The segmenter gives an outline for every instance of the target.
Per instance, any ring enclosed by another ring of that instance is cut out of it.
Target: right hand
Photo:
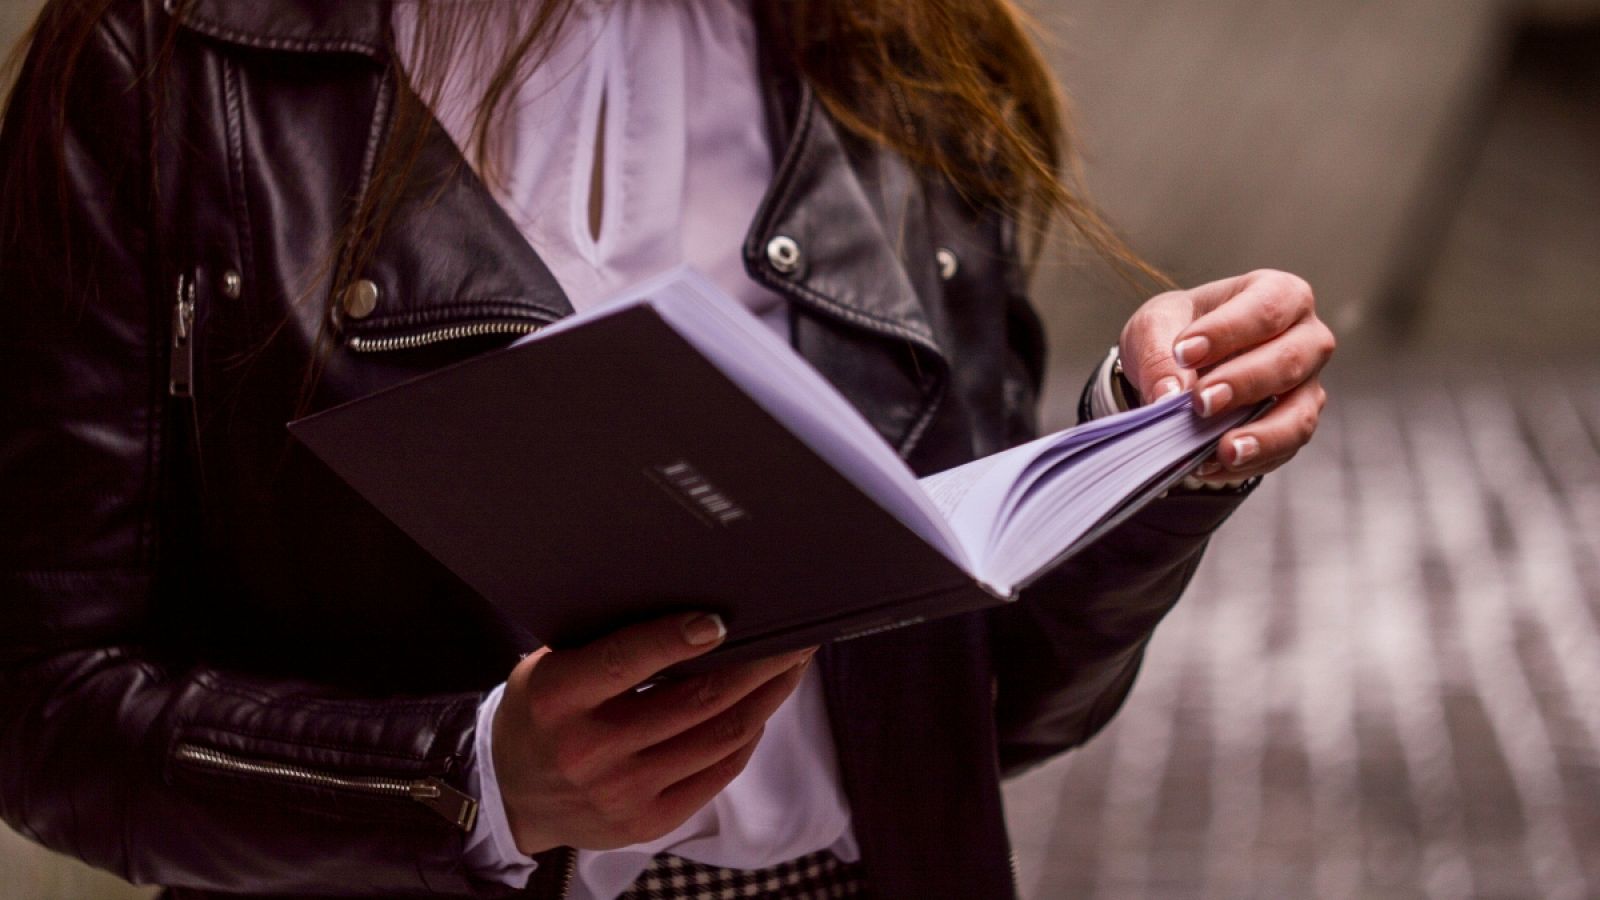
[[[610,849],[651,840],[670,832],[707,803],[742,771],[755,749],[768,718],[796,688],[815,648],[730,666],[635,692],[634,688],[668,666],[704,654],[722,642],[724,631],[716,618],[691,614],[662,619],[623,629],[580,648],[557,651],[541,650],[525,659],[511,672],[492,726],[493,765],[511,829],[520,852],[530,855],[563,845],[588,849]]]

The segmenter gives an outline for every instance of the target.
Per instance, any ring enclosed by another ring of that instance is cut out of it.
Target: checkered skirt
[[[706,865],[668,854],[659,854],[619,900],[741,900],[746,897],[767,900],[831,900],[835,898],[862,898],[866,896],[860,864],[843,863],[829,851],[821,851],[763,869],[739,870]]]

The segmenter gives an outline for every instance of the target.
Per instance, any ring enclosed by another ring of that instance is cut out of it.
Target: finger
[[[1267,474],[1280,468],[1294,458],[1296,451],[1269,459],[1253,461],[1241,469],[1231,470],[1218,465],[1206,475],[1195,474],[1199,480],[1212,487],[1235,487],[1254,476]]]
[[[727,634],[719,616],[707,614],[685,614],[656,620],[625,628],[580,648],[552,652],[540,665],[544,678],[541,686],[568,708],[593,708],[611,698],[624,694],[669,666],[703,654],[720,644]]]
[[[1259,273],[1253,272],[1229,277],[1202,284],[1184,291],[1191,304],[1192,319],[1202,316],[1226,303],[1246,288]]]
[[[1276,461],[1293,454],[1310,441],[1317,428],[1326,397],[1325,392],[1317,380],[1312,379],[1282,396],[1277,404],[1262,417],[1223,435],[1217,454],[1218,461],[1235,477],[1264,461]]]
[[[1263,271],[1226,282],[1205,286],[1195,291],[1194,306],[1197,317],[1177,337],[1173,351],[1180,363],[1188,367],[1203,369],[1270,340],[1310,316],[1314,309],[1314,298],[1311,288],[1303,279],[1281,272]],[[1215,287],[1224,283],[1234,290],[1231,295]]]
[[[628,694],[609,701],[597,711],[597,717],[613,734],[612,741],[621,752],[630,753],[655,745],[684,732],[724,712],[779,676],[810,659],[814,652],[814,648],[722,668],[683,680],[660,685],[640,694]]]
[[[542,646],[532,652],[524,655],[507,677],[508,689],[526,685],[531,676],[535,666],[540,665],[551,652],[550,647]]]
[[[763,729],[768,719],[797,688],[808,665],[802,662],[777,675],[739,702],[720,714],[684,732],[634,755],[627,764],[636,767],[646,785],[653,785],[660,789],[675,783],[723,758],[751,739]]]
[[[1299,323],[1270,341],[1222,363],[1200,377],[1194,388],[1197,405],[1202,414],[1208,416],[1289,392],[1314,377],[1326,363],[1332,351],[1331,334],[1321,322],[1313,318]]]
[[[1193,318],[1188,299],[1179,291],[1153,298],[1128,322],[1119,341],[1119,350],[1124,374],[1146,402],[1158,400],[1188,387],[1194,381],[1194,373],[1181,367],[1173,356],[1172,350],[1175,338]]]
[[[656,810],[661,820],[675,827],[702,808],[742,772],[755,752],[761,737],[760,732],[733,752],[667,788],[659,795]]]

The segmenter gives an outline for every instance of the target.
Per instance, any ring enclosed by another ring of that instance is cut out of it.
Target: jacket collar
[[[184,27],[213,38],[254,48],[290,52],[320,52],[353,53],[374,58],[385,57],[389,44],[390,0],[160,0],[167,14],[179,16]]]
[[[745,267],[753,278],[773,290],[839,321],[900,341],[908,341],[939,358],[943,356],[930,321],[901,253],[905,249],[904,234],[915,225],[920,208],[908,199],[918,196],[914,179],[897,157],[887,153],[868,154],[877,171],[868,180],[853,162],[840,133],[811,90],[802,87],[786,150],[742,246]],[[787,238],[799,248],[800,262],[793,274],[779,274],[768,255],[773,241]],[[875,192],[902,198],[902,202],[876,202]]]

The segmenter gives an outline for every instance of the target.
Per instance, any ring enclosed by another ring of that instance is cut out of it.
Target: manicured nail
[[[1173,349],[1174,356],[1179,365],[1190,369],[1198,362],[1206,356],[1210,348],[1209,338],[1197,335],[1178,342]]]
[[[1245,464],[1258,455],[1260,451],[1260,447],[1258,439],[1252,436],[1237,437],[1231,442],[1233,450],[1233,467],[1237,468]]]
[[[1221,471],[1222,467],[1220,463],[1213,460],[1201,464],[1196,471],[1196,475],[1200,477],[1207,477]]]
[[[1182,391],[1181,383],[1176,377],[1169,376],[1161,379],[1156,383],[1154,391],[1156,400],[1163,400],[1173,395]]]
[[[684,638],[691,646],[703,646],[717,642],[726,636],[727,632],[721,617],[715,614],[704,614],[685,621],[681,627]]]
[[[1232,399],[1233,391],[1227,383],[1219,383],[1210,386],[1201,391],[1198,398],[1201,416],[1209,416],[1218,411]]]

